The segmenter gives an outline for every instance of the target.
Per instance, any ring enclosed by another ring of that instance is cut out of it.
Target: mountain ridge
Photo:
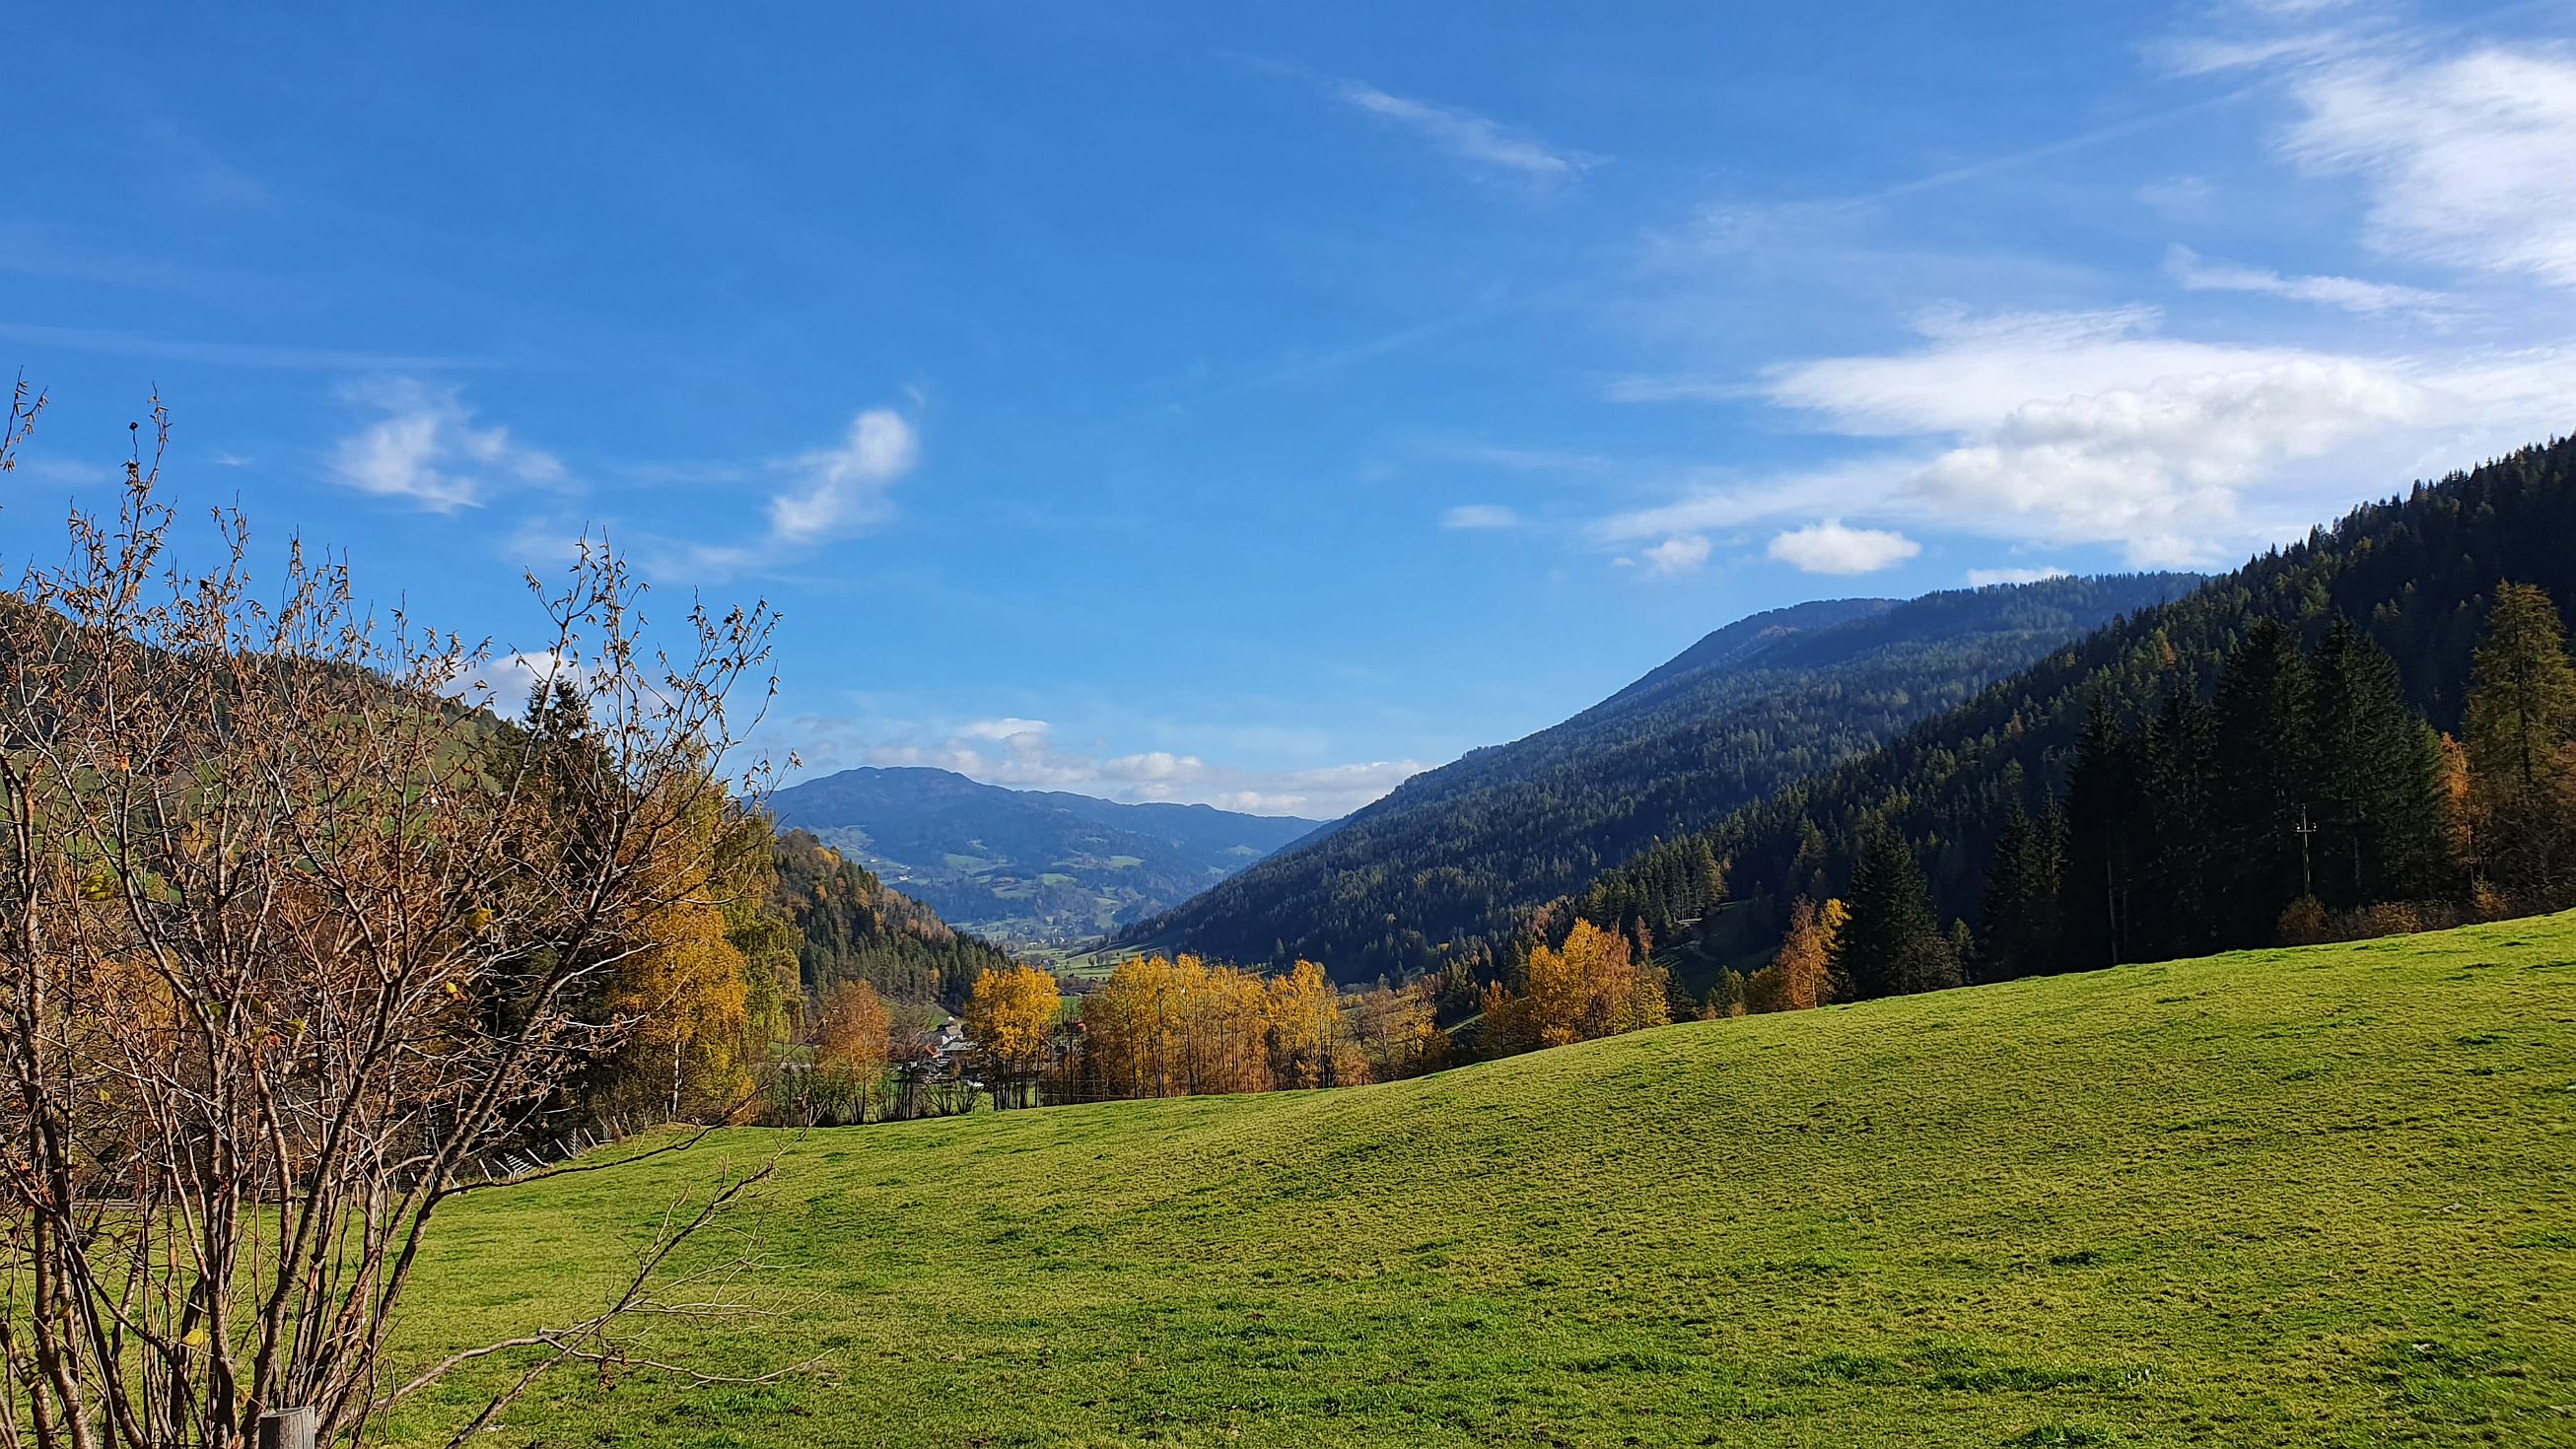
[[[856,767],[780,788],[768,805],[783,829],[803,829],[862,864],[896,890],[920,900],[951,925],[1010,945],[1067,946],[1166,907],[1314,831],[1324,823],[1299,817],[1245,815],[1198,804],[1110,801],[1071,792],[1015,790],[928,766]]]
[[[2153,573],[2072,578],[1934,592],[1913,600],[1829,599],[1748,616],[1715,630],[1629,685],[1558,724],[1413,777],[1384,798],[1157,917],[1120,931],[1118,941],[1280,966],[1302,955],[1320,961],[1343,981],[1412,975],[1440,964],[1461,943],[1490,939],[1535,904],[1575,892],[1657,839],[1703,827],[1739,804],[1879,743],[1913,721],[1965,701],[1987,684],[2110,619],[2198,586],[2199,575]]]
[[[2035,817],[2066,785],[2085,716],[2099,701],[2122,725],[2145,721],[2166,697],[2211,692],[2230,652],[2264,620],[2312,643],[2340,617],[2391,658],[2407,703],[2440,730],[2459,726],[2480,622],[2500,582],[2538,585],[2564,609],[2576,593],[2576,437],[2522,450],[2360,506],[2158,608],[2109,625],[1994,683],[1958,708],[1924,719],[1882,744],[1604,873],[1579,908],[1592,921],[1645,929],[1689,985],[1762,959],[1776,944],[1794,898],[1823,899],[1844,889],[1859,841],[1883,827],[1911,841],[1941,919],[1980,925],[1980,889],[2006,818],[2015,805]],[[1688,863],[1706,856],[1726,860],[1725,911],[1689,877]]]

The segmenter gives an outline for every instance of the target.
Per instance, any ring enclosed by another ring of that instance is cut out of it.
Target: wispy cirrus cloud
[[[1522,522],[1517,512],[1508,506],[1489,504],[1466,504],[1450,508],[1442,516],[1441,529],[1451,531],[1489,531],[1515,528]]]
[[[481,425],[456,388],[433,386],[411,378],[390,378],[348,388],[348,398],[380,416],[338,442],[328,461],[327,476],[342,486],[375,496],[406,499],[428,512],[447,513],[485,505],[495,488],[514,485],[549,490],[562,489],[569,481],[565,468],[553,454],[515,442],[504,425]]]
[[[2271,296],[2367,315],[2395,312],[2436,312],[2446,305],[2443,294],[2413,287],[2331,275],[2284,275],[2274,270],[2207,261],[2187,246],[2176,244],[2169,248],[2164,271],[2186,290],[2232,292]]]
[[[2293,92],[2306,114],[2281,140],[2284,153],[2310,171],[2358,177],[2370,195],[2365,236],[2390,254],[2492,273],[2525,276],[2557,288],[2576,287],[2576,52],[2562,46],[2483,46],[2434,60],[2366,52],[2310,68],[2293,79]]]
[[[1343,104],[1408,133],[1481,175],[1511,177],[1524,182],[1550,186],[1573,180],[1610,158],[1550,144],[1475,111],[1392,94],[1366,82],[1345,79],[1324,81],[1325,92]]]
[[[2317,507],[2352,501],[2355,488],[2397,487],[2409,470],[2482,455],[2563,426],[2564,399],[2576,388],[2576,344],[2442,355],[2349,353],[2204,342],[2165,336],[2154,308],[2084,313],[1934,314],[1920,320],[1921,345],[1896,351],[1815,359],[1773,367],[1749,385],[1751,393],[1831,434],[1879,442],[1870,454],[1803,471],[1688,481],[1668,500],[1614,514],[1594,524],[1594,538],[1608,544],[1777,519],[1827,520],[1852,510],[2036,546],[2114,545],[2137,567],[2216,563]]]
[[[888,491],[916,467],[919,457],[919,436],[911,421],[889,408],[871,408],[856,415],[840,445],[798,456],[781,466],[796,477],[795,485],[772,495],[768,508],[772,538],[787,545],[805,544],[865,528],[883,520],[892,511]]]

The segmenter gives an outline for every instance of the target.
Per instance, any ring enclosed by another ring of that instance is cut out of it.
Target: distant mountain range
[[[1319,828],[1316,820],[1238,814],[1203,805],[1118,803],[1072,793],[1011,790],[934,768],[856,768],[777,790],[768,802],[783,829],[806,829],[954,925],[1014,946],[1073,945],[1159,913]]]
[[[1320,961],[1344,981],[1413,975],[1509,930],[1528,908],[1575,892],[1655,841],[1706,828],[1731,810],[1887,741],[1910,724],[1968,701],[1987,686],[2112,620],[2187,593],[2203,581],[2195,574],[2160,573],[2079,578],[1935,593],[1913,600],[1825,600],[1757,614],[1721,628],[1602,702],[1556,726],[1417,776],[1333,828],[1226,880],[1164,916],[1121,931],[1122,944],[1190,950],[1232,961],[1281,965],[1300,956]]]

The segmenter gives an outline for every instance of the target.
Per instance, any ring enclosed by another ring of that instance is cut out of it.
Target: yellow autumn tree
[[[653,1112],[678,1120],[710,1121],[732,1116],[752,1106],[756,1073],[766,1067],[772,1045],[792,1038],[801,999],[792,929],[767,903],[775,878],[772,831],[766,819],[734,809],[722,781],[666,781],[658,828],[635,833],[615,851],[650,888],[655,904],[640,915],[632,942],[596,969],[602,984],[587,1006],[620,1032],[613,1054],[594,1066],[588,1088],[597,1103],[624,1112]],[[528,724],[539,758],[550,762],[540,781],[576,778],[592,747],[579,704],[532,702]],[[571,828],[577,839],[588,829],[577,821]]]
[[[1340,995],[1318,964],[1300,959],[1289,973],[1272,979],[1267,985],[1264,1002],[1269,1074],[1278,1088],[1306,1088],[1354,1084],[1367,1079],[1366,1067],[1345,1036]]]
[[[1362,1069],[1338,1044],[1338,1027],[1323,1020],[1338,1002],[1319,966],[1293,973],[1281,983],[1266,982],[1261,975],[1185,954],[1177,958],[1149,956],[1123,962],[1081,1004],[1082,1061],[1077,1065],[1082,1093],[1099,1096],[1144,1097],[1265,1091],[1284,1081],[1274,1073],[1274,1060],[1289,1063],[1290,1077],[1348,1081]]]
[[[1489,987],[1485,1027],[1488,1043],[1497,1050],[1555,1046],[1666,1024],[1670,1019],[1664,971],[1634,962],[1626,938],[1578,918],[1561,947],[1540,941],[1531,949],[1526,968],[1526,989],[1517,995]]]
[[[1753,974],[1746,986],[1747,1009],[1758,1012],[1812,1009],[1835,999],[1831,969],[1832,950],[1844,912],[1839,901],[1828,901],[1822,910],[1803,897],[1793,904],[1788,931],[1773,961]]]
[[[1018,966],[1005,970],[988,968],[977,977],[963,1014],[965,1029],[989,1071],[996,1106],[1024,1105],[1044,1060],[1047,1042],[1062,1011],[1062,996],[1054,976],[1031,967]]]

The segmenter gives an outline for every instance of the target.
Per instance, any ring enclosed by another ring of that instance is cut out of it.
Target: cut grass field
[[[1696,1444],[2185,1445],[2576,1444],[2576,915],[2407,938],[2125,968],[1796,1014],[1673,1027],[1383,1086],[1327,1092],[1077,1107],[789,1136],[745,1130],[646,1165],[492,1192],[444,1221],[405,1327],[413,1354],[590,1313],[671,1198],[780,1150],[779,1174],[752,1216],[785,1317],[696,1327],[664,1351],[737,1374],[823,1357],[812,1374],[764,1387],[685,1388],[651,1375],[561,1375],[509,1415],[502,1441],[553,1445]],[[427,1440],[478,1379],[397,1421],[403,1437]]]

